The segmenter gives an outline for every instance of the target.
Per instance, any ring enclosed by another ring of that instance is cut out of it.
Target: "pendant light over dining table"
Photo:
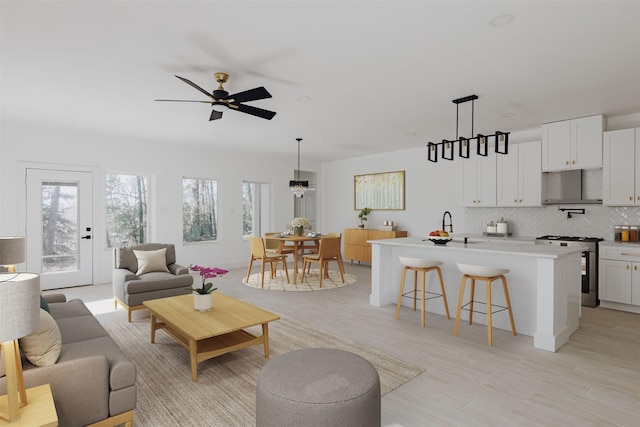
[[[302,138],[296,138],[298,146],[298,156],[297,161],[296,180],[289,180],[289,186],[292,192],[296,196],[294,197],[302,198],[309,185],[309,182],[305,180],[300,180],[300,143],[302,140]]]

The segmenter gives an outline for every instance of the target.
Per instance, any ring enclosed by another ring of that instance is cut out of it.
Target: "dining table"
[[[284,253],[287,246],[293,246],[294,268],[293,283],[296,284],[298,275],[298,254],[304,251],[305,248],[313,248],[317,250],[319,249],[319,243],[322,237],[318,235],[310,236],[312,235],[271,235],[265,238],[277,240],[280,242],[276,253]],[[305,245],[305,242],[310,242],[308,241],[314,242],[314,246]],[[292,244],[287,245],[287,242],[291,242]]]

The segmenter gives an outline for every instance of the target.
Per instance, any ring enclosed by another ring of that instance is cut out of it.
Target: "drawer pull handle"
[[[621,253],[621,256],[625,256],[640,257],[640,253]]]

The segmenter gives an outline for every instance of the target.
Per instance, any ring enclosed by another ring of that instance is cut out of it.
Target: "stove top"
[[[605,240],[602,238],[590,237],[570,236],[548,235],[539,237],[535,240],[546,240],[569,241],[573,241],[594,242],[599,242]]]

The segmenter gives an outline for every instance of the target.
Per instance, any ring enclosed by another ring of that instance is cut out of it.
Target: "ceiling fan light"
[[[219,112],[224,112],[230,109],[229,108],[225,103],[218,102],[214,102],[212,105],[212,109]]]

